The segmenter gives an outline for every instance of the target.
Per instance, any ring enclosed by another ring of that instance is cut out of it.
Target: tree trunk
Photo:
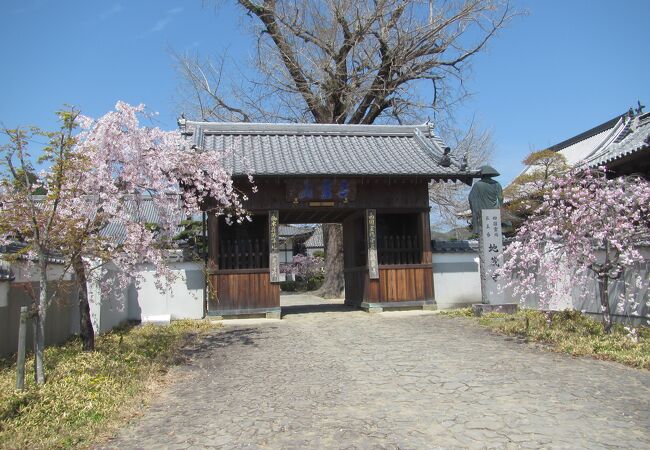
[[[343,259],[342,224],[323,224],[323,232],[325,248],[325,280],[318,294],[325,298],[339,298],[343,292],[344,286]]]
[[[602,317],[603,325],[605,333],[610,333],[612,325],[611,313],[610,310],[608,288],[608,283],[609,279],[606,273],[605,275],[599,275],[598,278],[599,294],[601,306]]]
[[[35,382],[40,385],[45,383],[44,350],[45,345],[44,338],[45,323],[47,307],[47,262],[46,255],[40,253],[39,258],[39,294],[37,303],[35,304],[34,339],[35,369]]]
[[[80,315],[80,336],[82,340],[83,351],[94,351],[95,346],[94,335],[94,331],[91,319],[88,297],[87,278],[85,271],[85,267],[81,255],[75,255],[73,259],[72,263],[76,278],[79,311]]]

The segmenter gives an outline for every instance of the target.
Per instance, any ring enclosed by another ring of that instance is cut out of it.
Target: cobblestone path
[[[495,335],[467,321],[428,313],[396,313],[369,314],[332,305],[317,308],[315,313],[300,314],[304,309],[293,305],[283,320],[245,325],[227,325],[186,351],[188,363],[175,369],[180,378],[155,399],[145,413],[106,444],[110,447],[231,448],[297,449],[382,448],[406,449],[457,448],[623,448],[650,448],[650,372],[630,369],[620,365],[550,353],[505,337]]]

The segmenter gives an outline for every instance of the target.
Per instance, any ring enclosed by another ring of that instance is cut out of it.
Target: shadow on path
[[[357,307],[347,305],[339,303],[319,303],[317,304],[307,304],[286,306],[282,306],[281,310],[281,314],[283,318],[289,315],[317,313],[342,312],[359,311]]]
[[[221,331],[201,337],[196,343],[184,346],[181,350],[181,355],[186,358],[192,356],[209,354],[209,351],[215,348],[221,348],[236,345],[257,346],[256,339],[261,333],[260,329],[253,328],[237,328],[224,331]]]

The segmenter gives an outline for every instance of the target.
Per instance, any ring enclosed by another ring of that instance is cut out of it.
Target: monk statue
[[[501,184],[491,178],[500,175],[498,171],[489,165],[484,165],[479,168],[481,178],[473,186],[469,195],[469,202],[472,215],[472,224],[474,233],[479,233],[480,222],[481,218],[481,210],[486,209],[499,209],[503,202],[503,192]]]

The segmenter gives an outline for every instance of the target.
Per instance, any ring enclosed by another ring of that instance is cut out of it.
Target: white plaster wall
[[[610,307],[612,314],[618,317],[636,318],[641,320],[641,322],[650,324],[650,248],[646,247],[639,249],[645,261],[624,273],[622,279],[610,282],[609,289]],[[587,313],[600,315],[601,311],[599,300],[598,286],[595,279],[587,283],[587,293],[584,297],[578,294],[585,286],[576,286],[570,293],[570,297],[550,304],[551,309],[575,309]],[[531,297],[524,299],[512,295],[512,289],[506,291],[506,296],[510,302],[517,303],[525,307],[535,309],[540,308],[539,298]],[[571,263],[567,262],[566,283],[575,283],[572,279]],[[636,275],[640,275],[642,282],[640,286],[636,285]],[[599,260],[604,260],[604,252],[598,252]],[[543,276],[538,283],[545,283]],[[622,295],[625,300],[620,299]]]
[[[38,266],[37,264],[27,264],[27,262],[22,260],[9,262],[5,261],[2,262],[3,266],[10,267],[15,277],[14,282],[18,283],[23,282],[39,282],[40,280]],[[48,265],[47,276],[48,280],[55,281],[61,280],[68,281],[72,279],[72,270],[64,271],[64,266],[56,263],[51,263]]]
[[[436,302],[439,309],[457,308],[481,302],[481,295],[478,253],[436,253],[432,254],[433,262],[434,292]]]
[[[115,270],[109,270],[108,274],[98,283],[92,282],[88,284],[90,311],[94,329],[96,333],[104,333],[125,322],[128,320],[128,297],[127,292],[117,292],[109,296],[101,294],[100,283],[114,283]]]
[[[9,299],[8,297],[10,285],[10,281],[0,281],[0,308],[3,307],[7,307],[9,303]]]
[[[111,296],[107,302],[105,298],[101,305],[101,313],[100,326],[96,329],[100,334],[111,330],[115,327],[127,321],[128,319],[128,298],[125,292],[118,295]]]
[[[128,319],[141,320],[143,316],[170,314],[172,319],[197,319],[202,318],[204,313],[203,302],[204,272],[202,263],[186,262],[171,263],[171,267],[178,276],[171,289],[162,294],[156,287],[154,281],[154,273],[152,268],[143,267],[144,280],[137,289],[133,285],[128,292]]]

